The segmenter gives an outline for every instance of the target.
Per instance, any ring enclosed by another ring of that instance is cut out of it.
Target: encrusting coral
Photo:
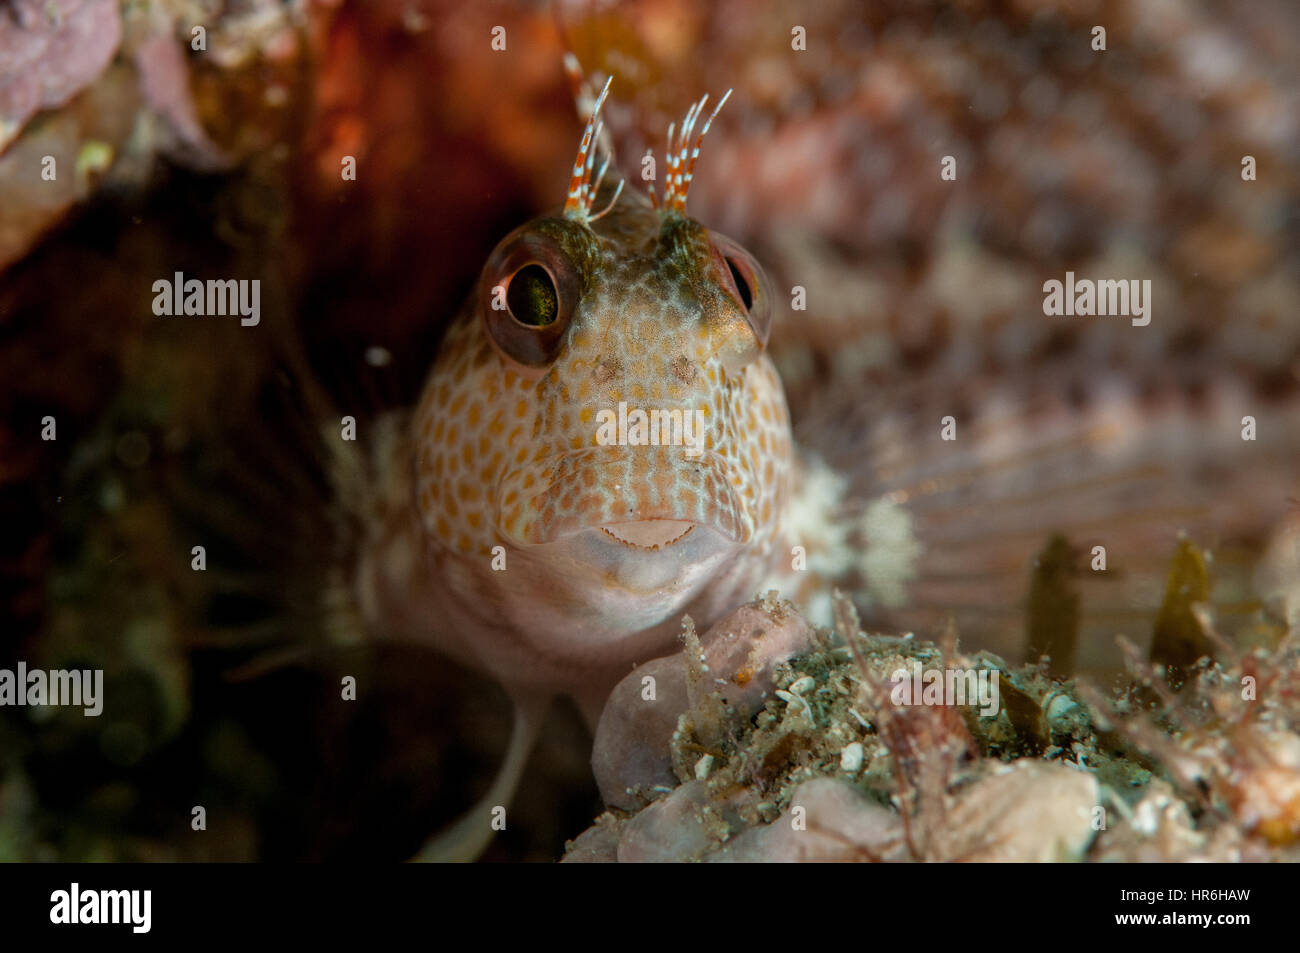
[[[770,594],[716,624],[700,638],[686,620],[681,653],[637,667],[615,690],[598,727],[593,762],[608,811],[569,845],[565,862],[708,861],[925,861],[1238,860],[1295,859],[1300,830],[1300,709],[1295,690],[1300,658],[1294,639],[1246,653],[1218,644],[1219,662],[1203,656],[1179,693],[1169,687],[1169,673],[1129,653],[1133,679],[1109,695],[1092,685],[1053,677],[1049,663],[1011,667],[991,653],[961,654],[951,630],[941,646],[906,637],[862,633],[849,600],[837,599],[835,632],[813,630],[790,604]],[[972,704],[899,704],[899,687],[909,677],[916,672],[972,671],[997,687],[996,713]],[[1208,639],[1217,639],[1203,609],[1197,610]]]

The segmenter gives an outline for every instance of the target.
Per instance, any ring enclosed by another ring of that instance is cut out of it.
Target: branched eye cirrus
[[[520,231],[506,238],[487,261],[481,281],[481,299],[486,330],[495,347],[507,359],[529,368],[543,368],[555,359],[580,292],[579,276],[563,252],[547,236],[534,232]]]

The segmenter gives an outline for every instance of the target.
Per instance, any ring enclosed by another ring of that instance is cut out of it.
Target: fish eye
[[[742,267],[738,266],[735,259],[729,257],[725,259],[736,287],[746,310],[750,310],[753,305],[753,293],[743,271]]]
[[[530,263],[517,271],[508,281],[506,302],[511,315],[518,322],[528,326],[543,327],[554,322],[558,316],[558,294],[553,279],[540,264]]]
[[[712,244],[720,266],[719,271],[725,288],[744,312],[761,348],[765,347],[770,333],[771,319],[771,290],[766,275],[750,253],[733,240],[717,233],[711,233]]]
[[[581,288],[579,275],[557,243],[547,234],[526,227],[508,236],[493,253],[483,271],[480,287],[481,310],[486,331],[499,353],[509,360],[529,368],[539,368],[550,364],[557,355]]]

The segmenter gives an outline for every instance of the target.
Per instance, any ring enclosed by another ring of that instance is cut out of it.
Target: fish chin
[[[743,546],[707,527],[685,521],[648,520],[600,527],[576,533],[538,549],[551,550],[556,559],[565,561],[572,586],[576,577],[585,580],[585,600],[596,615],[618,622],[630,632],[658,624],[675,612],[682,610],[731,562]]]

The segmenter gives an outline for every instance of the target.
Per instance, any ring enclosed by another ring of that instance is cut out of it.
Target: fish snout
[[[500,485],[500,527],[506,535],[522,543],[545,544],[587,531],[598,530],[619,543],[638,549],[655,550],[673,545],[689,537],[698,526],[710,530],[734,544],[747,544],[753,532],[742,497],[736,490],[740,478],[723,458],[707,449],[692,453],[682,446],[601,446],[568,453],[558,458],[532,464],[507,474]]]

